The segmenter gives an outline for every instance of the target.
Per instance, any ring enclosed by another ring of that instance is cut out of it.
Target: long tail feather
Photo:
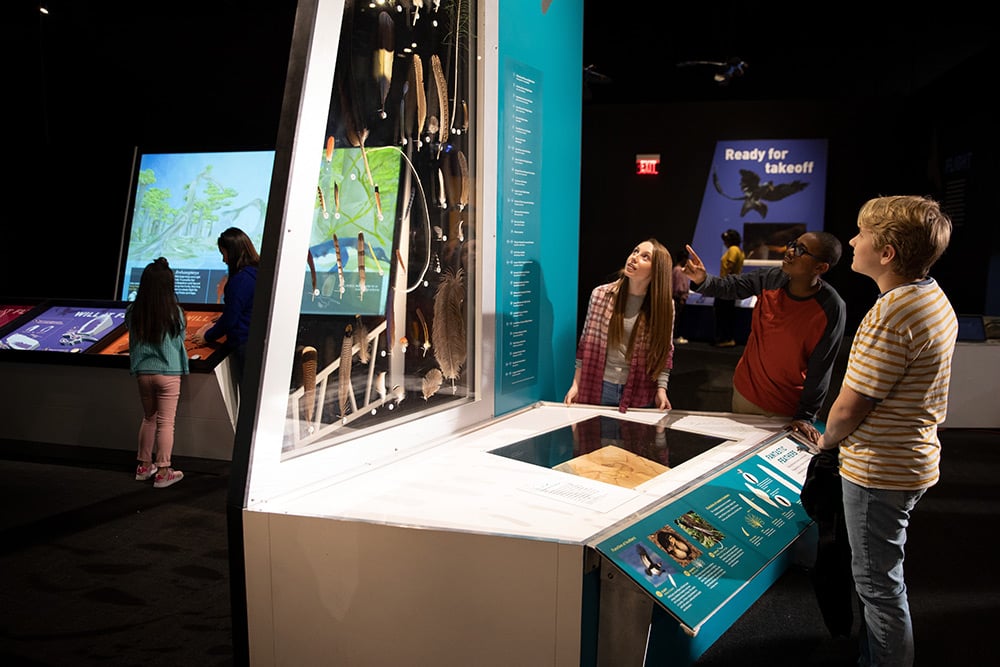
[[[369,351],[370,345],[368,340],[369,334],[369,330],[363,319],[360,315],[356,315],[353,335],[359,346],[359,359],[360,363],[365,364],[369,363],[370,357]]]
[[[384,107],[391,83],[395,46],[395,27],[394,22],[388,11],[383,10],[379,13],[378,22],[377,47],[373,61],[373,74],[378,85],[381,105],[378,111],[383,119],[387,117]]]
[[[449,116],[447,82],[443,70],[440,58],[436,53],[431,58],[431,62],[435,88],[438,99],[440,128],[438,138],[442,144],[447,141],[449,134],[449,125],[450,121]]]
[[[307,422],[312,422],[315,408],[316,386],[317,354],[316,348],[311,346],[307,346],[302,349],[301,355],[302,373],[302,379],[304,391],[305,414]]]
[[[335,249],[339,283],[339,293],[341,298],[346,291],[344,279],[343,264],[341,258],[341,254],[339,240],[336,234],[334,234],[333,238]]]
[[[352,369],[353,343],[352,327],[349,323],[345,328],[341,349],[340,363],[338,371],[338,403],[341,417],[345,417],[350,406],[350,396],[352,391],[351,376]]]
[[[408,80],[409,94],[413,95],[412,102],[408,102],[408,108],[413,115],[408,119],[407,134],[411,137],[415,137],[419,147],[426,119],[427,107],[427,102],[425,93],[422,61],[419,55],[413,54]]]
[[[359,300],[363,300],[363,296],[366,290],[365,257],[365,242],[363,232],[359,232],[357,240],[357,259],[359,279]]]

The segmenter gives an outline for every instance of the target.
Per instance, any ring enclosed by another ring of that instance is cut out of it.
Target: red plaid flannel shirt
[[[617,283],[608,283],[597,287],[592,291],[576,357],[581,361],[581,372],[576,401],[587,404],[600,404],[606,357],[608,328],[613,311]],[[657,388],[656,379],[648,376],[645,371],[646,359],[649,348],[649,339],[644,329],[636,332],[637,336],[630,361],[629,373],[623,391],[622,400],[618,407],[620,412],[626,412],[628,407],[649,407],[654,404]],[[666,369],[672,368],[672,348],[667,358]],[[643,326],[637,320],[636,326]]]

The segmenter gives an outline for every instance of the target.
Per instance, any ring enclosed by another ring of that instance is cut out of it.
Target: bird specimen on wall
[[[725,192],[720,182],[717,172],[713,169],[713,184],[719,194],[729,199],[743,202],[740,213],[741,216],[745,216],[752,210],[757,211],[763,219],[767,216],[768,206],[763,202],[767,201],[771,202],[778,201],[804,190],[808,186],[808,182],[796,180],[784,183],[776,184],[772,181],[761,181],[760,176],[754,172],[746,169],[740,169],[741,180],[740,182],[741,196],[731,196]]]
[[[739,58],[731,58],[724,62],[700,60],[684,61],[677,63],[677,67],[700,66],[710,66],[714,68],[713,80],[721,86],[726,86],[735,78],[743,76],[748,66],[746,62]]]

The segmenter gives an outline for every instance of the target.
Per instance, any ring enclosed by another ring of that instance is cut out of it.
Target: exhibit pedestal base
[[[0,384],[0,439],[136,451],[139,426],[143,417],[136,381],[126,369],[65,364],[19,363],[3,363],[1,367],[4,379]],[[183,378],[175,426],[174,455],[231,461],[237,411],[237,388],[233,385],[227,357],[208,372],[191,373]]]

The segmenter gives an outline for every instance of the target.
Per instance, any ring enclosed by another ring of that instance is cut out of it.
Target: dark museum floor
[[[131,452],[0,441],[0,571],[4,576],[0,601],[0,662],[6,665],[62,665],[224,666],[233,664],[226,521],[229,463],[199,459],[177,459],[185,481],[164,491],[133,480]],[[990,633],[1000,624],[1000,580],[987,531],[1000,514],[1000,438],[995,430],[943,430],[942,481],[923,498],[912,519],[906,567],[916,637],[918,666],[980,664]],[[824,626],[805,566],[792,566],[695,664],[700,667],[728,666],[753,661],[775,666],[853,665],[857,639],[832,639]],[[743,347],[718,349],[700,342],[677,347],[670,397],[677,410],[726,410],[729,402],[729,379]]]

